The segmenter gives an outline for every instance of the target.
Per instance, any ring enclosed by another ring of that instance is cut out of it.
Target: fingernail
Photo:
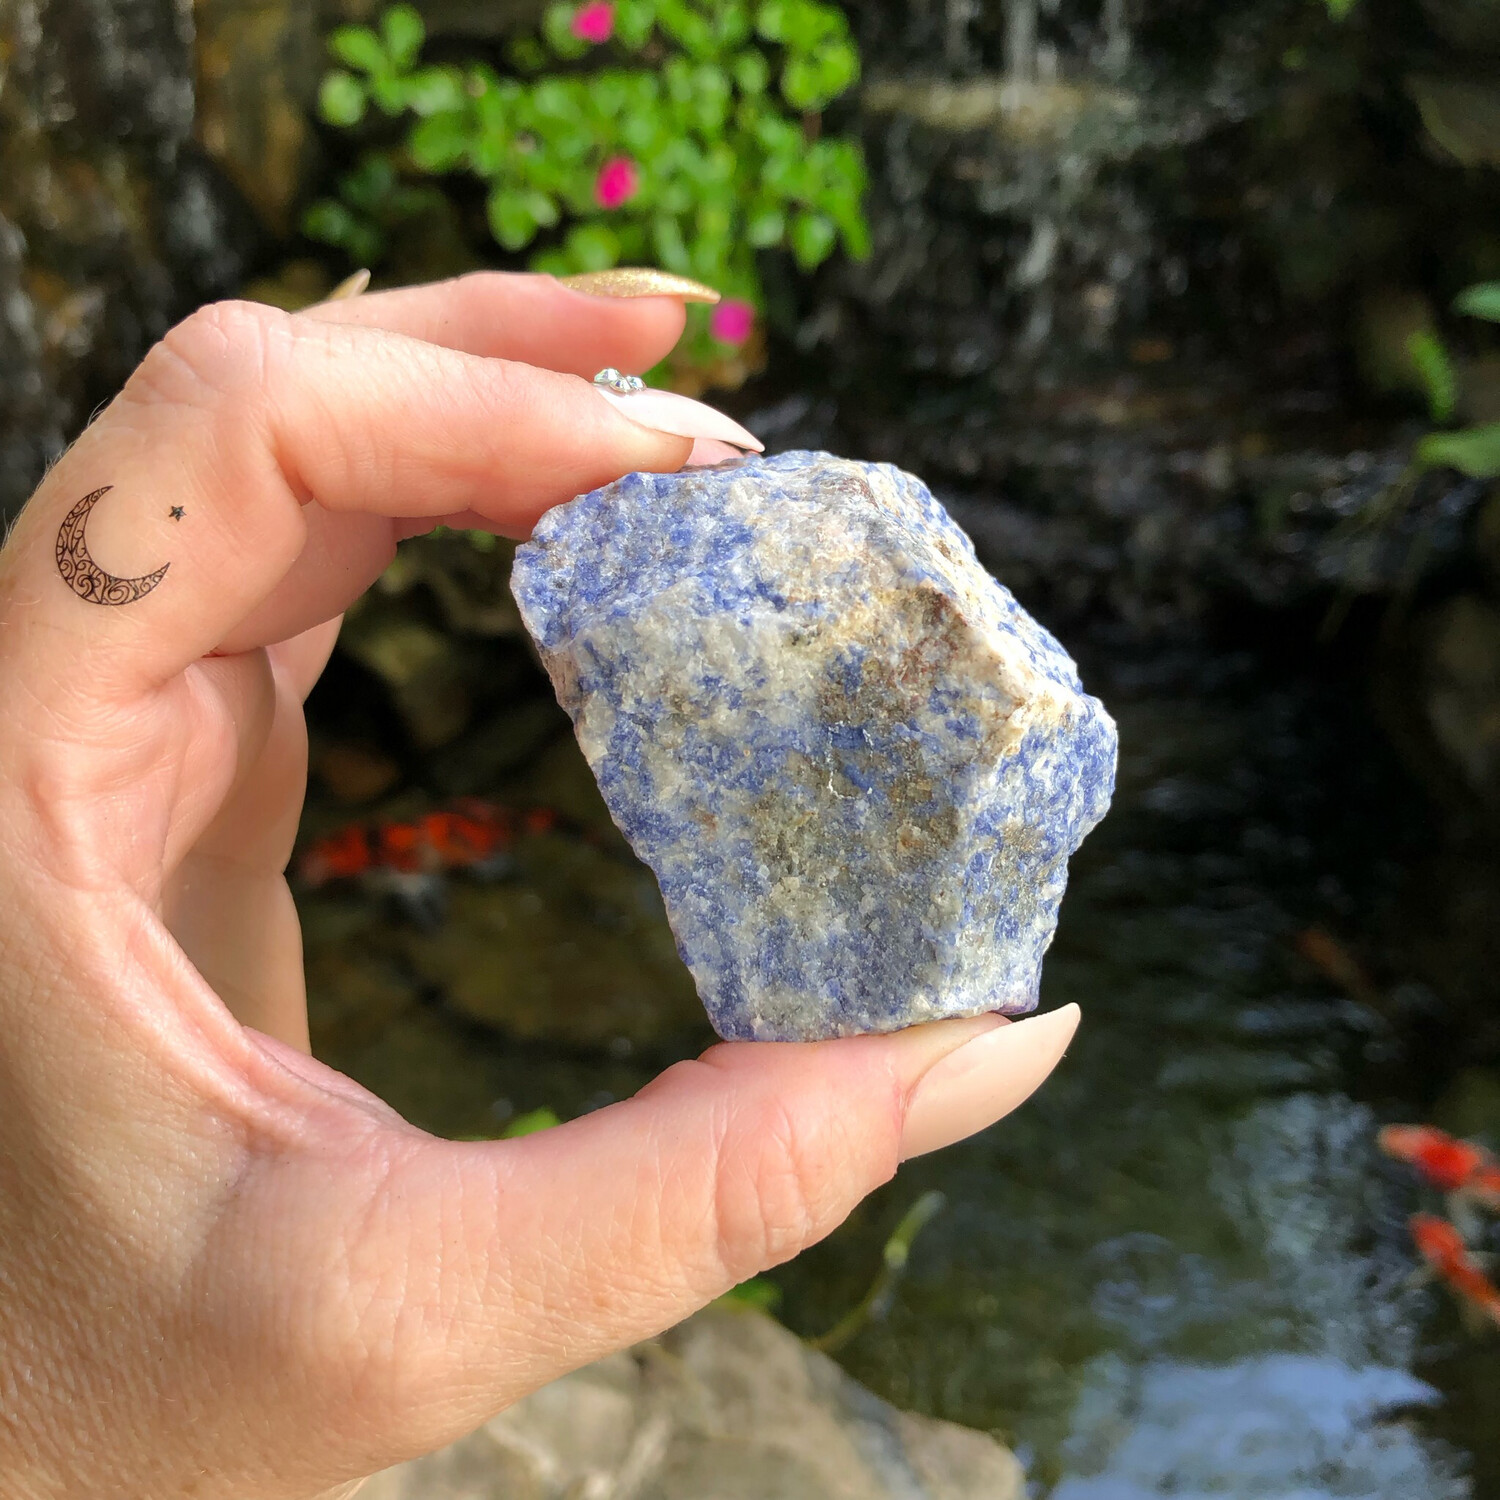
[[[716,439],[700,439],[695,441],[684,467],[710,466],[726,461],[739,459],[744,456],[741,449]]]
[[[1072,1003],[1056,1011],[1007,1024],[997,1024],[962,1042],[926,1069],[909,1095],[900,1153],[903,1161],[952,1144],[989,1126],[1019,1106],[1036,1091],[1057,1066],[1077,1028],[1081,1012]]]
[[[652,268],[617,267],[606,270],[580,273],[560,278],[562,285],[590,295],[620,298],[631,298],[651,296],[671,296],[686,301],[712,304],[720,301],[721,294],[712,288],[688,278]]]
[[[356,271],[339,283],[327,295],[323,301],[328,302],[352,299],[365,291],[371,280],[371,270],[362,268]]]
[[[667,434],[696,439],[715,439],[758,452],[763,451],[763,444],[733,419],[711,407],[673,392],[649,388],[622,394],[596,385],[592,388],[626,417],[644,427]]]

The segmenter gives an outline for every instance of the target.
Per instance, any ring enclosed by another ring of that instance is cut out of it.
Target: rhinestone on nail
[[[646,386],[642,378],[636,375],[624,374],[612,367],[606,367],[593,376],[593,383],[619,394],[629,394],[644,390]]]

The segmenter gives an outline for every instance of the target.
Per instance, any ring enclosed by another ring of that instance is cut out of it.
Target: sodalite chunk
[[[1066,878],[1066,860],[1108,808],[1116,763],[1116,728],[1099,701],[1083,693],[1072,659],[977,562],[971,542],[918,480],[890,466],[800,452],[663,476],[636,473],[547,513],[515,559],[512,589],[616,823],[659,880],[674,933],[716,1030],[726,1038],[791,1040],[890,1030],[939,1017],[1032,1009]]]

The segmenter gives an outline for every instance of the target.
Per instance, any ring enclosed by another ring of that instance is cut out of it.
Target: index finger
[[[686,313],[679,297],[660,295],[627,297],[590,295],[543,274],[483,271],[432,284],[373,292],[312,306],[301,316],[331,323],[383,329],[479,355],[509,359],[590,378],[605,366],[643,372],[669,353],[682,334]]]
[[[503,531],[522,536],[545,509],[633,470],[672,471],[686,459],[691,443],[630,422],[584,380],[507,361],[481,358],[389,332],[297,318],[255,304],[223,303],[204,309],[173,330],[149,355],[114,403],[57,464],[18,521],[0,560],[0,646],[13,673],[43,699],[62,692],[118,699],[162,683],[225,640],[290,570],[307,540],[304,505],[393,518],[388,543],[350,558],[329,557],[321,573],[325,589],[308,624],[340,612],[374,580],[394,544],[394,518],[476,512]]]

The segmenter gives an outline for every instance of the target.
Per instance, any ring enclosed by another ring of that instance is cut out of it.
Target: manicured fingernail
[[[559,279],[564,286],[590,295],[620,298],[631,298],[653,296],[670,296],[686,301],[712,304],[720,301],[721,293],[692,279],[651,268],[618,267],[606,270],[579,273]]]
[[[909,1095],[901,1146],[903,1160],[951,1145],[991,1125],[1029,1098],[1057,1066],[1076,1030],[1081,1013],[1075,1004],[1056,1011],[985,1029],[942,1056],[922,1074]]]
[[[700,439],[696,440],[684,467],[710,466],[724,461],[740,459],[744,455],[741,449],[716,439]]]
[[[763,451],[763,444],[733,419],[711,407],[673,392],[651,389],[620,393],[596,385],[592,388],[626,417],[644,427],[667,434],[696,439],[714,439],[758,452]]]
[[[363,268],[356,271],[342,281],[329,292],[323,301],[328,302],[352,299],[365,291],[371,280],[371,271]]]

